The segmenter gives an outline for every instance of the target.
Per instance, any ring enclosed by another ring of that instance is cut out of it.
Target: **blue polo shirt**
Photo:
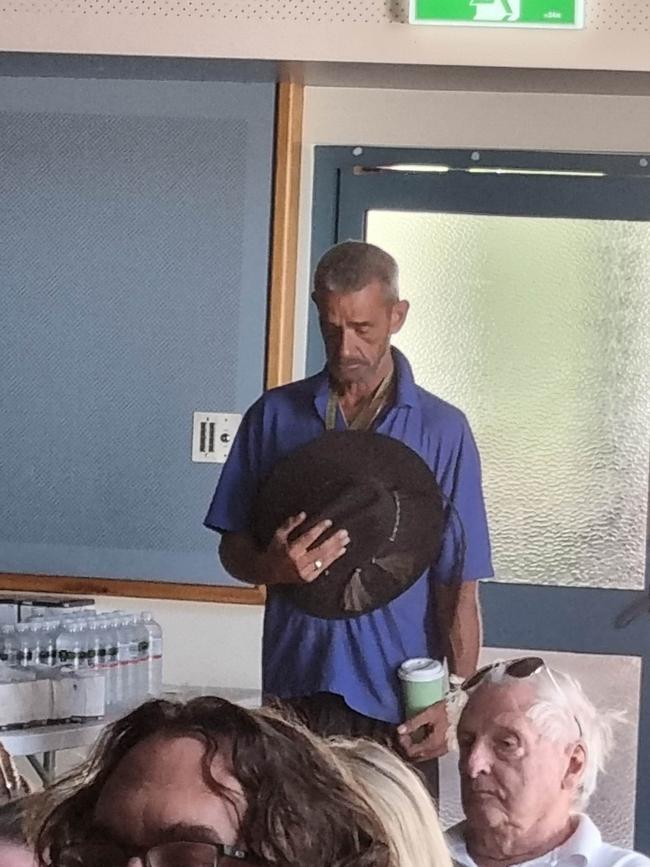
[[[263,636],[262,675],[264,693],[286,699],[327,691],[343,696],[348,706],[366,716],[396,724],[404,719],[396,670],[405,658],[440,655],[433,586],[456,577],[461,523],[464,530],[463,581],[492,576],[489,538],[482,490],[479,455],[468,423],[462,412],[416,385],[408,360],[393,348],[397,376],[395,403],[382,414],[374,430],[404,442],[427,462],[454,507],[438,564],[419,578],[407,591],[381,609],[353,618],[337,620],[316,618],[303,612],[272,586],[268,587]],[[324,433],[328,394],[328,375],[326,369],[315,376],[266,392],[245,415],[223,470],[204,524],[218,532],[250,531],[252,505],[258,488],[280,458]],[[339,411],[336,427],[344,430],[345,424]]]

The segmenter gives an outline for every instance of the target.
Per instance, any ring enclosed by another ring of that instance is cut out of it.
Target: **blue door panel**
[[[313,214],[312,263],[333,243],[350,238],[363,239],[367,212],[372,209],[566,218],[650,221],[650,176],[639,157],[602,154],[587,155],[488,151],[484,152],[344,148],[316,148]],[[642,658],[642,697],[639,727],[636,848],[650,854],[650,749],[650,597],[646,591],[528,585],[487,581],[480,584],[486,646],[610,655],[630,655]],[[308,327],[307,369],[310,374],[322,366],[323,356],[318,324],[312,310]],[[544,171],[582,172],[582,176],[543,174],[477,174],[466,170],[477,166]],[[449,166],[449,172],[386,171],[377,168],[398,163]],[[646,556],[646,587],[649,560]]]

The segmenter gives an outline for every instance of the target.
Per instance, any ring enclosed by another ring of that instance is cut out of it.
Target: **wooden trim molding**
[[[0,573],[0,591],[25,592],[41,594],[47,593],[85,596],[116,596],[181,601],[208,602],[255,605],[264,603],[265,597],[264,588],[260,587],[202,585],[164,582],[121,579],[4,573]]]
[[[267,348],[266,385],[271,388],[291,381],[293,372],[294,327],[298,238],[298,224],[303,112],[303,84],[293,81],[283,81],[278,84],[277,95],[275,153],[274,192]]]

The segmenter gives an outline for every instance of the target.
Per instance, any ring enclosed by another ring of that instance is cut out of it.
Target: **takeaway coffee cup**
[[[404,661],[398,670],[398,676],[401,681],[406,717],[411,718],[444,698],[446,681],[445,670],[441,662],[428,658],[413,658]]]

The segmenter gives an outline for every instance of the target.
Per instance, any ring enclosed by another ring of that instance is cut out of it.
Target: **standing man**
[[[314,728],[322,732],[361,735],[387,740],[393,737],[397,725],[402,748],[413,761],[426,762],[430,786],[436,788],[437,766],[428,761],[446,753],[447,718],[444,701],[404,724],[396,669],[405,659],[415,657],[447,658],[450,672],[461,680],[474,673],[482,640],[476,579],[491,576],[490,547],[482,492],[479,456],[467,421],[460,411],[416,385],[408,360],[391,345],[391,336],[400,330],[409,311],[408,301],[399,299],[397,263],[388,253],[371,244],[350,241],[336,245],[326,252],[316,268],[312,298],[317,308],[327,359],[326,369],[312,377],[268,391],[247,412],[224,467],[205,524],[221,533],[220,555],[225,569],[238,580],[268,587],[264,627],[262,668],[264,693],[293,703]],[[278,528],[268,548],[259,551],[251,531],[251,511],[258,488],[280,458],[331,429],[373,430],[402,441],[422,457],[434,473],[451,506],[440,560],[406,591],[384,607],[350,619],[323,619],[306,614],[275,589],[279,585],[313,581],[345,552],[350,539],[345,527],[312,548],[330,524],[325,520],[304,534],[292,533],[307,517],[300,513]],[[411,734],[424,726],[425,730],[412,740]]]

